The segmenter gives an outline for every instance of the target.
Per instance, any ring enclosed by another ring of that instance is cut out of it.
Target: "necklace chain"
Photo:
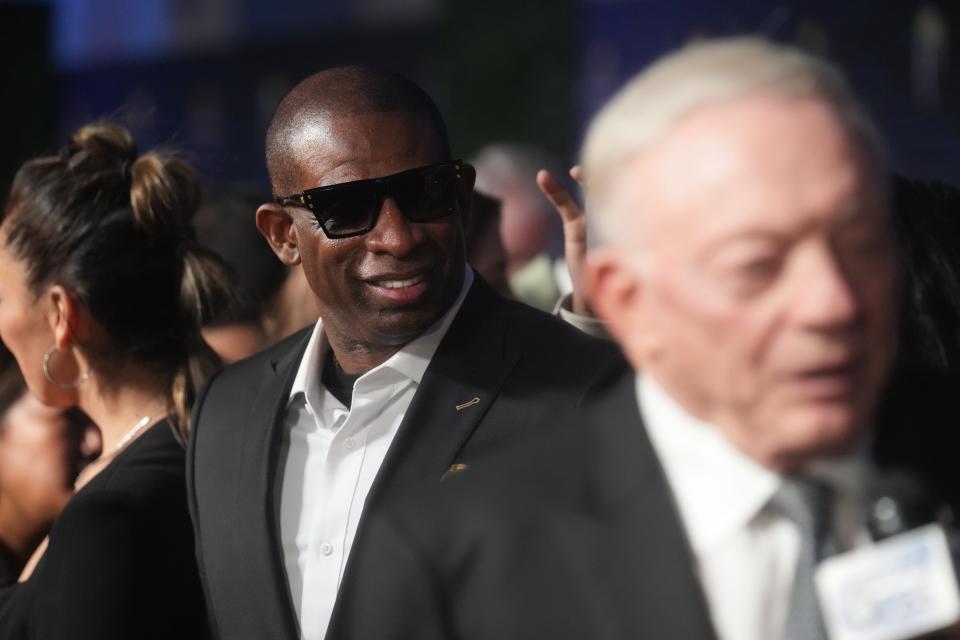
[[[118,442],[110,452],[102,454],[98,459],[79,472],[74,484],[78,490],[95,476],[107,463],[111,459],[115,456],[141,432],[151,424],[152,416],[146,415],[139,419],[132,427]]]
[[[113,453],[117,453],[122,449],[137,435],[150,423],[152,416],[146,415],[141,418],[119,441],[114,448]]]

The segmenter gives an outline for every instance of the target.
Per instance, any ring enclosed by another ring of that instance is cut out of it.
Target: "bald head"
[[[303,80],[286,95],[277,108],[266,135],[266,161],[274,193],[279,196],[295,191],[299,167],[323,142],[324,134],[331,120],[369,114],[392,113],[409,114],[411,121],[419,121],[435,136],[439,157],[450,158],[449,141],[444,121],[432,99],[418,86],[407,78],[394,73],[363,66],[346,66],[323,70]]]

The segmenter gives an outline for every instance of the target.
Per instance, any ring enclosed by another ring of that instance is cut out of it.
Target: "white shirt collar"
[[[435,352],[458,312],[474,280],[474,273],[470,267],[466,266],[460,292],[447,311],[434,324],[418,337],[403,347],[386,361],[362,375],[357,382],[380,375],[382,371],[388,369],[396,372],[415,383],[419,384]],[[301,394],[312,409],[319,407],[322,390],[321,377],[324,354],[329,347],[323,331],[322,317],[316,324],[304,352],[288,398],[288,405]]]
[[[690,415],[649,375],[638,375],[636,385],[639,406],[652,443],[666,474],[692,546],[696,554],[705,554],[748,525],[767,504],[779,487],[781,480],[780,475],[762,466],[733,445],[719,429]],[[820,460],[811,465],[808,473],[825,481],[845,499],[857,503],[864,490],[868,468],[865,447],[861,447],[855,454],[832,460]]]

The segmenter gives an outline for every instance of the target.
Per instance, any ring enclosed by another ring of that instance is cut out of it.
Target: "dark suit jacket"
[[[195,638],[204,637],[205,619],[202,594],[193,551],[193,538],[185,497],[184,474],[184,452],[167,423],[158,423],[129,445],[108,467],[72,497],[52,528],[46,552],[28,581],[17,585],[15,574],[0,575],[0,606],[0,638],[7,640],[107,640]]]
[[[486,460],[435,488],[422,506],[402,505],[381,514],[369,527],[370,553],[358,558],[355,575],[343,584],[336,639],[421,640],[518,640],[532,638],[610,640],[649,638],[713,639],[714,635],[701,589],[693,572],[692,557],[664,475],[640,420],[633,381],[625,362],[613,370],[588,403],[589,422],[576,418],[558,429],[553,439],[539,449],[522,444],[495,459]]]
[[[354,575],[342,585],[336,640],[444,640],[518,640],[530,638],[610,640],[678,638],[693,640],[716,638],[704,596],[695,573],[693,557],[670,488],[639,415],[633,372],[624,364],[612,368],[569,423],[557,428],[553,439],[536,448],[522,444],[439,485],[418,503],[396,505],[378,515],[368,527],[369,553],[357,559]],[[890,428],[876,434],[877,458],[883,466],[913,467],[916,461],[890,458]],[[899,430],[899,441],[905,441],[909,426]],[[938,448],[926,442],[929,454]]]
[[[478,277],[429,365],[368,497],[345,575],[350,576],[358,559],[370,551],[364,536],[365,522],[385,505],[416,498],[424,488],[437,484],[453,463],[468,464],[522,438],[550,437],[544,432],[574,407],[604,362],[618,358],[616,347],[583,335],[549,315],[499,297]],[[299,636],[282,557],[278,519],[278,449],[282,434],[281,424],[290,389],[310,334],[307,329],[268,351],[223,370],[210,383],[195,405],[194,429],[188,454],[188,485],[201,569],[214,629],[223,640],[295,638]],[[476,397],[477,403],[456,409]]]

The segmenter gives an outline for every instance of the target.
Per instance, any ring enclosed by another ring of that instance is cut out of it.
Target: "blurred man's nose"
[[[805,326],[818,329],[833,329],[853,325],[858,321],[861,311],[861,305],[859,287],[862,283],[855,282],[849,274],[845,272],[839,256],[826,245],[815,249],[805,257],[805,266],[798,271],[794,284],[791,302],[795,319]]]

